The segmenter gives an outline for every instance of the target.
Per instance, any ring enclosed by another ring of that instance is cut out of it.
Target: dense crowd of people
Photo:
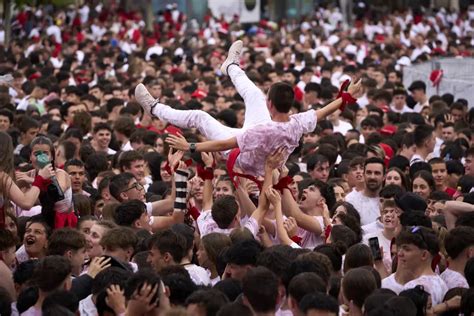
[[[139,12],[125,12],[112,1],[109,5],[86,3],[79,7],[23,7],[13,15],[11,44],[0,52],[0,315],[457,315],[474,313],[474,114],[467,101],[451,94],[427,95],[426,81],[415,81],[403,87],[403,67],[441,57],[470,58],[474,52],[474,16],[471,11],[428,10],[419,7],[377,16],[364,1],[356,1],[351,28],[337,7],[321,5],[301,20],[261,21],[254,25],[241,25],[238,15],[229,21],[208,13],[201,24],[171,5],[158,13],[150,31]],[[6,37],[0,30],[0,45]]]

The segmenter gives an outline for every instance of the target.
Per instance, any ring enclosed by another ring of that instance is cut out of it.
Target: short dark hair
[[[133,230],[127,227],[117,227],[119,228],[114,228],[107,231],[101,239],[100,244],[105,250],[109,250],[114,251],[118,249],[124,249],[131,248],[134,250],[138,242],[138,238]]]
[[[125,168],[130,169],[132,161],[133,162],[139,160],[144,160],[144,156],[137,151],[133,150],[129,150],[131,151],[126,151],[120,154],[119,161],[119,167],[122,172],[123,172]]]
[[[67,170],[67,168],[70,166],[75,166],[85,168],[85,166],[83,162],[81,160],[77,159],[71,159],[66,162],[64,166],[64,170],[68,171]]]
[[[126,298],[130,300],[135,292],[141,289],[144,284],[149,284],[152,288],[158,285],[159,289],[154,296],[151,301],[151,303],[159,302],[159,298],[161,287],[162,282],[160,277],[157,273],[150,269],[145,269],[133,274],[128,280],[126,284],[124,293]]]
[[[117,119],[114,124],[114,130],[120,133],[125,135],[127,138],[131,138],[130,137],[135,130],[136,128],[134,121],[132,117],[128,115],[122,115],[117,118]]]
[[[414,131],[414,135],[415,143],[417,147],[422,147],[426,140],[431,137],[434,130],[432,126],[424,124],[424,125],[417,125]]]
[[[113,266],[100,271],[92,281],[91,294],[96,295],[103,291],[113,284],[120,285],[123,289],[127,281],[132,275],[132,272],[118,267]]]
[[[315,292],[315,293],[308,294],[302,298],[299,304],[299,308],[301,312],[302,312],[306,315],[310,310],[315,310],[328,312],[338,314],[339,312],[339,306],[337,300],[331,296],[324,293]]]
[[[131,173],[126,172],[113,176],[110,180],[109,188],[110,192],[110,193],[116,200],[120,201],[122,200],[120,196],[121,193],[125,190],[126,190],[131,180],[135,178]]]
[[[211,210],[212,217],[215,222],[219,228],[223,229],[227,229],[230,225],[234,219],[238,212],[239,207],[236,200],[234,196],[226,195],[216,199],[213,204]]]
[[[298,304],[305,295],[312,293],[318,292],[323,293],[327,292],[326,285],[322,278],[315,273],[311,272],[303,272],[293,277],[290,282],[288,288],[288,293]]]
[[[176,263],[180,263],[185,254],[186,247],[186,243],[185,239],[181,235],[174,232],[170,229],[168,229],[155,233],[150,240],[150,248],[155,248],[159,250],[161,254],[165,254],[167,252],[171,255],[173,259]]]
[[[364,172],[368,164],[378,164],[382,165],[383,169],[383,174],[385,174],[385,165],[384,161],[380,158],[376,157],[373,157],[366,159],[364,163]]]
[[[278,296],[278,289],[279,281],[275,274],[265,267],[257,267],[248,271],[242,282],[243,294],[250,304],[253,310],[258,313],[271,312],[275,312]]]
[[[48,313],[52,307],[53,308],[57,306],[61,306],[65,308],[74,314],[78,309],[79,305],[79,301],[77,296],[72,292],[67,291],[63,290],[58,290],[48,295],[44,300],[42,307],[42,312],[46,315],[51,315]]]
[[[474,228],[466,226],[458,226],[449,231],[446,237],[444,242],[446,251],[451,259],[456,259],[461,253],[463,251],[467,248],[474,245]]]
[[[310,171],[314,170],[318,165],[327,162],[329,163],[329,159],[325,156],[321,154],[311,154],[307,159],[307,170]]]
[[[63,256],[67,250],[71,250],[76,251],[80,249],[85,248],[86,244],[86,240],[83,234],[76,229],[68,228],[62,228],[54,230],[48,241],[48,255],[58,255]]]
[[[116,209],[113,215],[114,220],[118,225],[131,227],[135,221],[140,219],[140,218],[146,211],[146,205],[142,201],[136,200],[132,200],[120,204]]]
[[[405,230],[402,230],[396,239],[396,244],[399,246],[405,244],[410,244],[414,245],[419,248],[429,251],[432,255],[436,255],[439,251],[439,242],[435,232],[431,229],[425,227],[419,226],[415,226],[411,227],[407,227]]]
[[[186,300],[185,305],[187,306],[191,304],[195,304],[198,305],[206,310],[205,315],[216,315],[219,310],[230,301],[228,299],[221,291],[210,288],[206,289],[201,289],[191,294]]]
[[[8,250],[8,249],[13,247],[17,245],[18,241],[18,239],[13,233],[8,230],[4,229],[0,229],[0,251]]]
[[[109,124],[102,122],[98,122],[100,123],[95,124],[93,131],[94,134],[98,133],[101,130],[106,130],[112,133],[112,129]]]
[[[466,263],[464,270],[464,274],[468,283],[470,288],[473,288],[474,286],[474,257],[470,257]]]
[[[365,269],[361,268],[355,268],[348,271],[345,275],[342,282],[341,289],[347,299],[354,302],[354,304],[360,308],[362,308],[365,300],[377,287],[375,278],[371,272]]]
[[[301,193],[305,188],[307,188],[311,186],[315,186],[319,190],[322,197],[324,198],[327,205],[330,210],[335,205],[336,201],[334,190],[334,188],[320,180],[314,179],[303,179],[299,184],[298,186]]]
[[[288,113],[290,110],[294,100],[294,92],[292,86],[287,83],[282,82],[278,82],[273,84],[270,88],[268,94],[268,98],[279,113]]]
[[[68,259],[62,256],[54,255],[52,256],[48,256],[42,259],[41,260],[35,270],[33,277],[34,282],[42,292],[50,292],[58,288],[70,275],[72,271],[71,263]]]
[[[225,253],[225,259],[226,263],[230,263],[243,266],[244,265],[251,265],[255,266],[257,262],[257,259],[262,250],[261,245],[257,241],[253,240],[243,240],[235,243],[230,246]]]

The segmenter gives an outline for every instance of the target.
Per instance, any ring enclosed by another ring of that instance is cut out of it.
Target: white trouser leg
[[[239,66],[230,64],[228,68],[228,73],[237,91],[244,100],[246,109],[245,112],[245,119],[243,128],[244,130],[250,127],[258,124],[267,122],[271,120],[270,114],[267,107],[266,97],[262,91],[248,78],[243,70]]]
[[[231,128],[222,124],[206,112],[199,110],[177,110],[161,103],[157,103],[153,110],[153,114],[162,120],[169,122],[171,124],[181,128],[197,128],[208,140],[224,140],[236,136],[241,133],[241,129]]]

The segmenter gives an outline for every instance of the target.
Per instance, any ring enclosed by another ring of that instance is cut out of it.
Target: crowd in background
[[[474,14],[470,11],[452,12],[446,9],[413,8],[376,17],[369,6],[354,6],[352,27],[346,25],[340,9],[334,6],[318,6],[304,18],[278,21],[262,20],[252,26],[208,14],[200,24],[172,5],[157,14],[150,30],[139,12],[126,12],[114,3],[94,5],[87,3],[79,7],[56,8],[47,6],[21,8],[13,15],[11,44],[4,48],[5,30],[0,28],[0,141],[0,315],[324,315],[470,315],[474,308],[474,211],[474,113],[468,101],[451,94],[427,95],[427,82],[415,81],[403,86],[403,69],[412,65],[443,57],[472,58],[474,51]],[[284,82],[293,88],[292,114],[321,108],[337,98],[342,82],[362,78],[363,97],[317,122],[315,130],[304,135],[282,169],[282,157],[275,153],[266,158],[263,186],[249,179],[229,177],[225,154],[217,153],[191,153],[172,150],[166,141],[169,135],[184,135],[190,143],[207,140],[194,129],[182,129],[147,113],[133,95],[137,84],[143,83],[155,99],[177,110],[203,110],[230,128],[243,128],[246,106],[230,79],[220,69],[231,43],[240,38],[245,43],[240,66],[265,95],[273,84]]]

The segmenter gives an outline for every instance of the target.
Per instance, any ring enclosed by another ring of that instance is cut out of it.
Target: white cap
[[[358,50],[357,47],[357,46],[350,44],[346,46],[344,50],[345,53],[348,54],[356,55]]]
[[[331,45],[335,45],[338,41],[339,43],[340,38],[336,35],[334,34],[330,36],[327,40],[328,44]]]
[[[304,21],[301,25],[301,29],[302,31],[306,31],[310,29],[311,27],[309,23],[305,21],[305,23]]]
[[[405,66],[409,66],[411,65],[411,61],[409,57],[405,56],[402,56],[397,62],[398,65]]]

